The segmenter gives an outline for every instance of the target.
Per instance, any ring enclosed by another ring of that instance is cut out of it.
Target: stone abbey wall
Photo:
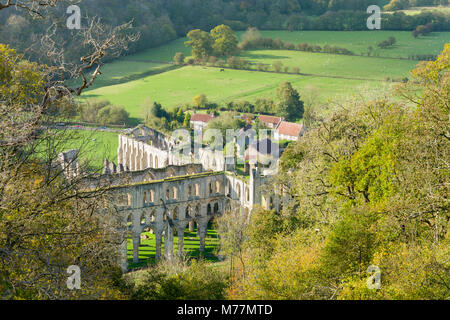
[[[123,228],[123,240],[120,248],[121,266],[124,271],[128,270],[127,253],[127,238],[131,235],[133,246],[133,262],[139,262],[139,247],[142,233],[146,231],[154,232],[156,240],[156,259],[161,258],[163,254],[170,259],[174,254],[174,236],[177,235],[179,240],[179,253],[183,252],[183,237],[185,229],[196,223],[200,240],[200,252],[204,251],[208,224],[211,219],[224,213],[228,210],[240,210],[242,214],[249,215],[254,205],[262,204],[267,208],[276,208],[276,199],[272,193],[267,196],[262,195],[262,187],[271,177],[261,176],[257,167],[252,167],[248,178],[236,175],[233,171],[226,171],[225,159],[222,153],[213,152],[207,149],[200,149],[197,157],[179,157],[173,152],[174,142],[159,132],[145,127],[139,127],[127,131],[119,136],[118,165],[106,160],[102,174],[89,176],[84,179],[86,189],[107,188],[112,201],[121,219]],[[60,161],[64,162],[67,157],[61,154]],[[161,251],[164,236],[164,252]],[[63,167],[69,167],[63,163]]]

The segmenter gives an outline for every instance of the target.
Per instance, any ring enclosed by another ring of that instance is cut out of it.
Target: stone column
[[[174,232],[173,228],[169,225],[171,224],[167,224],[166,230],[165,233],[164,252],[165,257],[170,260],[173,256],[173,248]]]
[[[123,236],[123,240],[119,248],[119,264],[121,268],[122,272],[126,272],[128,269],[127,250],[127,232],[125,228],[123,231],[124,235]]]
[[[155,259],[158,260],[161,258],[161,254],[162,238],[162,232],[156,231],[155,232],[156,250]]]
[[[184,252],[184,232],[185,226],[184,224],[184,228],[181,224],[180,227],[177,231],[178,239],[178,252],[181,256]]]
[[[200,240],[200,248],[199,250],[201,254],[203,254],[205,250],[205,241],[207,233],[207,229],[208,221],[207,219],[203,219],[197,223],[198,227]]]
[[[195,228],[195,224],[194,220],[190,220],[192,221],[189,221],[189,231],[192,232],[193,232]]]
[[[132,236],[133,242],[133,262],[135,263],[139,262],[139,250],[140,238],[140,234],[138,233],[133,233],[133,238]]]

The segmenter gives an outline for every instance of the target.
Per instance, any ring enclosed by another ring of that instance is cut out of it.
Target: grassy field
[[[399,10],[392,12],[384,12],[387,13],[402,12],[406,14],[407,15],[414,15],[419,14],[423,12],[430,12],[437,11],[441,13],[450,14],[450,6],[429,6],[427,7],[414,7],[407,9],[403,10]]]
[[[83,98],[107,99],[115,104],[124,106],[134,119],[143,119],[146,111],[142,103],[157,101],[169,110],[179,105],[192,102],[193,97],[201,93],[206,94],[210,101],[220,103],[243,99],[252,101],[259,97],[273,97],[279,84],[284,81],[290,81],[301,92],[306,86],[320,89],[320,101],[324,102],[344,96],[360,93],[360,87],[376,90],[387,87],[377,81],[389,78],[403,78],[408,76],[410,71],[416,65],[417,61],[375,57],[347,56],[282,50],[255,50],[241,53],[241,56],[255,64],[260,63],[270,65],[276,60],[291,68],[298,67],[301,73],[312,74],[316,76],[309,77],[287,74],[264,73],[251,71],[227,70],[223,72],[215,68],[193,67],[178,68],[171,63],[173,56],[176,52],[183,52],[188,57],[191,50],[183,45],[186,38],[182,38],[157,48],[146,50],[105,65],[103,72],[95,86],[84,94]],[[409,32],[384,31],[368,32],[337,32],[315,31],[296,32],[282,31],[260,31],[264,37],[279,38],[285,41],[297,43],[306,42],[313,44],[343,46],[359,54],[365,53],[369,45],[375,48],[377,43],[395,35],[397,43],[393,48],[384,50],[378,49],[380,56],[393,57],[406,57],[411,53],[438,54],[449,37],[450,33],[434,33],[430,36],[414,39]]]
[[[332,46],[334,45],[342,47],[352,51],[357,54],[367,54],[367,49],[370,45],[375,49],[375,53],[382,57],[407,58],[412,54],[439,54],[443,49],[445,43],[449,42],[450,36],[450,32],[437,32],[425,37],[413,38],[411,32],[403,31],[386,31],[379,30],[375,31],[297,31],[293,32],[285,31],[261,31],[262,37],[279,38],[285,42],[317,44],[322,46],[327,44]],[[392,36],[398,41],[392,48],[386,49],[379,49],[376,45],[380,42],[387,39]]]
[[[385,58],[361,57],[328,54],[280,50],[275,51],[271,50],[254,50],[244,52],[241,56],[245,59],[255,63],[260,63],[270,65],[275,61],[279,61],[290,68],[299,67],[301,73],[348,77],[355,78],[384,80],[388,77],[395,78],[400,78],[408,76],[408,72],[414,68],[418,62],[409,60],[396,60]]]
[[[119,60],[106,64],[102,68],[102,74],[94,84],[91,89],[123,83],[135,80],[147,76],[164,72],[176,67],[167,63],[157,63],[134,61],[126,61]]]
[[[155,236],[149,232],[144,232],[143,235],[146,235],[150,238],[146,240],[141,240],[141,244],[139,248],[139,263],[133,263],[133,247],[131,238],[128,239],[127,244],[127,258],[129,263],[129,267],[133,269],[136,268],[143,267],[149,264],[151,265],[155,263],[156,245]],[[184,250],[188,257],[199,257],[200,253],[199,249],[200,245],[200,238],[196,236],[196,231],[190,233],[187,228],[185,232],[184,243]],[[218,245],[218,238],[217,231],[213,230],[208,230],[206,239],[205,240],[205,247],[204,258],[209,261],[214,262],[218,261],[215,251]],[[174,252],[178,252],[178,237],[174,236]],[[163,237],[162,252],[164,252],[164,239]]]
[[[168,72],[133,81],[123,84],[101,88],[87,92],[84,97],[88,98],[107,99],[113,103],[125,106],[131,117],[143,118],[145,114],[144,101],[157,101],[169,110],[178,105],[185,103],[191,103],[194,96],[204,93],[210,101],[221,103],[238,100],[246,100],[253,101],[259,97],[274,97],[279,84],[284,81],[290,81],[301,93],[305,87],[313,87],[318,89],[320,101],[324,102],[335,97],[347,96],[360,91],[359,89],[367,87],[378,88],[384,87],[384,84],[378,81],[365,81],[334,78],[308,77],[299,75],[266,73],[253,71],[227,70],[222,72],[217,68],[192,67],[188,66]],[[405,69],[405,75],[407,75],[407,69]]]
[[[411,32],[403,31],[385,31],[381,30],[373,31],[296,31],[292,32],[283,30],[277,30],[275,31],[260,31],[263,37],[278,38],[286,42],[291,42],[295,44],[302,43],[317,44],[322,46],[327,44],[331,46],[341,46],[353,51],[357,54],[367,54],[367,49],[370,45],[375,49],[375,53],[382,57],[399,57],[406,58],[412,54],[439,54],[442,50],[445,43],[449,41],[450,37],[450,32],[435,32],[425,37],[413,38]],[[148,49],[136,54],[120,59],[120,61],[148,61],[171,62],[176,52],[182,52],[189,57],[192,51],[183,44],[188,38],[181,38],[156,48]],[[376,44],[392,36],[396,38],[397,42],[392,48],[386,49],[378,49]],[[244,32],[237,32],[237,36],[241,37]]]
[[[79,161],[82,163],[87,163],[91,169],[100,170],[102,169],[104,159],[107,158],[111,161],[116,161],[117,157],[118,139],[118,133],[101,131],[75,130],[66,130],[65,138],[65,142],[57,146],[57,151],[62,152],[74,149],[80,150],[80,157]]]

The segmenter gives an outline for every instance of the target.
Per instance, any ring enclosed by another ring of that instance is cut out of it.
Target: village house
[[[191,126],[194,130],[196,132],[202,132],[204,127],[205,128],[208,124],[210,120],[211,121],[214,117],[214,115],[210,114],[193,114],[190,121]]]
[[[282,121],[276,129],[274,134],[276,140],[282,140],[297,141],[299,137],[303,135],[305,131],[305,127],[304,124],[300,124],[283,121]]]
[[[258,119],[261,124],[267,127],[272,129],[276,129],[279,125],[284,119],[284,118],[274,116],[260,115],[259,115]]]

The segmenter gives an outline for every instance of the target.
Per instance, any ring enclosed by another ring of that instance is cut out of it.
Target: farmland
[[[124,57],[106,65],[95,86],[84,94],[83,98],[107,99],[114,104],[123,106],[130,113],[130,117],[141,120],[145,117],[146,105],[155,101],[162,104],[165,109],[172,110],[177,106],[192,102],[193,97],[199,94],[205,94],[210,101],[222,104],[230,101],[243,100],[253,101],[260,97],[273,98],[280,82],[289,81],[302,94],[307,90],[313,89],[319,93],[317,102],[321,104],[343,97],[347,97],[357,94],[362,90],[376,91],[390,87],[391,83],[383,82],[387,79],[401,79],[409,76],[409,72],[419,62],[405,59],[412,54],[438,54],[448,38],[448,33],[434,33],[429,36],[413,39],[409,32],[380,31],[374,32],[337,32],[315,31],[296,32],[282,31],[260,31],[263,37],[278,38],[286,42],[338,46],[344,47],[354,52],[357,56],[348,56],[331,54],[280,50],[254,50],[242,52],[240,56],[251,63],[254,70],[258,64],[265,65],[270,69],[274,61],[280,61],[284,67],[289,67],[290,74],[227,69],[225,73],[214,67],[193,66],[177,67],[171,62],[175,52],[183,52],[188,58],[191,49],[184,46],[185,37],[162,46]],[[377,43],[392,36],[398,41],[392,48],[382,50],[377,48]],[[371,57],[366,56],[369,45],[374,48]],[[299,68],[301,75],[293,74],[293,68]]]

